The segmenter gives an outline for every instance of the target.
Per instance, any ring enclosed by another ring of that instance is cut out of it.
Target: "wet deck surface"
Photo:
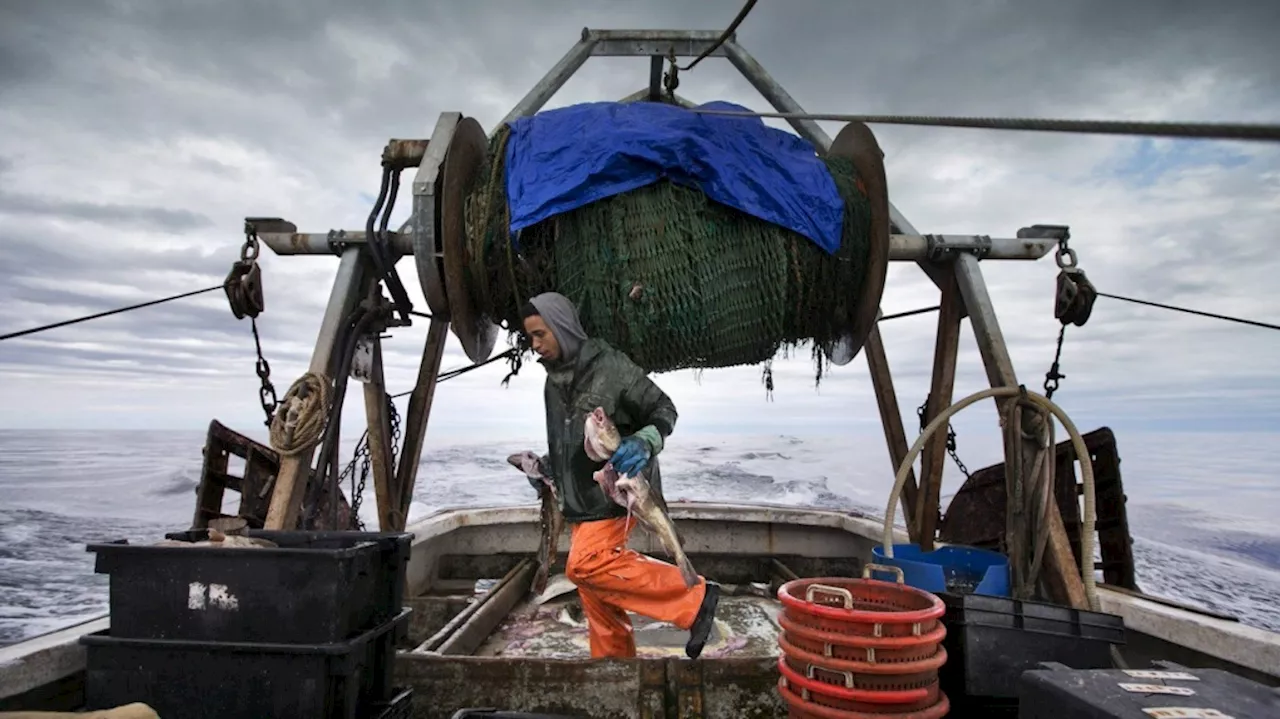
[[[538,606],[528,599],[518,604],[477,651],[476,656],[533,657],[556,659],[576,659],[590,657],[587,627],[576,593],[571,593]],[[716,614],[715,626],[703,652],[702,657],[761,657],[777,655],[780,629],[777,622],[780,604],[774,599],[748,595],[744,596],[721,596]],[[672,625],[631,614],[639,657],[683,657],[689,633]]]

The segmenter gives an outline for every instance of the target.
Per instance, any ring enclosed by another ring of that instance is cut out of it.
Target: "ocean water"
[[[189,527],[200,469],[203,432],[94,432],[0,431],[0,644],[11,643],[105,612],[107,577],[93,572],[93,555],[84,550],[87,543],[123,539],[138,542],[159,540],[165,532]],[[1280,524],[1271,519],[1280,506],[1280,484],[1273,480],[1280,449],[1272,436],[1252,438],[1235,435],[1121,435],[1119,439],[1140,585],[1145,591],[1237,616],[1248,624],[1280,632]],[[663,456],[664,483],[668,500],[741,501],[817,507],[882,515],[891,479],[881,435],[852,438],[744,437],[684,437],[670,443]],[[428,438],[410,518],[448,507],[525,504],[534,501],[529,485],[503,461],[508,453],[538,446],[532,439],[481,444]],[[376,526],[371,486],[365,494],[361,513],[368,526]],[[960,483],[951,477],[944,485],[944,500]],[[989,463],[967,460],[974,469]],[[354,438],[344,444],[349,458]]]

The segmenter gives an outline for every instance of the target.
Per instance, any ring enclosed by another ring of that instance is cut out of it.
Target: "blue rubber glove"
[[[652,453],[649,444],[641,438],[633,435],[624,439],[610,461],[614,468],[621,474],[625,476],[636,476],[648,465]]]

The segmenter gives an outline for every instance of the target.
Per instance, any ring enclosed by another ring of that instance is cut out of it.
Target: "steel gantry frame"
[[[442,195],[448,192],[442,177],[447,152],[467,118],[457,112],[441,113],[429,140],[391,141],[390,154],[400,142],[417,162],[411,217],[387,239],[393,261],[412,254],[432,314],[416,384],[411,394],[398,466],[392,467],[379,346],[374,338],[372,367],[363,378],[369,427],[369,447],[382,529],[403,529],[418,470],[451,316],[450,300],[457,288],[447,287],[440,233]],[[941,292],[941,303],[926,423],[951,404],[961,321],[968,315],[991,386],[1017,385],[1017,377],[978,260],[1040,260],[1062,239],[1051,232],[1021,230],[1015,238],[921,234],[890,201],[890,261],[915,261]],[[805,114],[799,104],[731,34],[721,42],[721,31],[671,30],[584,30],[580,39],[501,121],[507,123],[538,112],[590,57],[650,57],[649,85],[623,100],[660,99],[663,62],[670,58],[702,55],[727,59],[779,113]],[[283,220],[258,236],[277,254],[335,254],[341,257],[309,368],[320,373],[330,366],[340,325],[379,278],[372,274],[363,230],[302,233]],[[920,483],[910,474],[902,496],[912,540],[932,545],[945,452],[945,433],[938,433],[923,452]],[[874,325],[863,345],[894,471],[908,453],[907,437],[883,343]],[[277,529],[295,526],[314,452],[308,451],[282,460],[266,526]],[[1060,583],[1081,582],[1063,531],[1051,539],[1046,565]],[[471,359],[478,362],[491,355],[496,328],[455,328]],[[787,118],[794,130],[824,153],[832,144],[830,136],[812,119]],[[1070,586],[1053,593],[1069,599],[1083,595],[1082,588]],[[1049,525],[1062,529],[1062,521],[1055,505]],[[688,107],[691,103],[673,94],[668,100]]]

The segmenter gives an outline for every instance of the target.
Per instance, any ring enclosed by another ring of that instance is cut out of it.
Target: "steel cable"
[[[1028,118],[1008,118],[933,116],[760,112],[717,110],[691,108],[691,112],[712,115],[820,121],[847,122],[1022,131],[1125,135],[1174,138],[1246,141],[1280,141],[1280,125],[1274,124],[1114,121]]]

